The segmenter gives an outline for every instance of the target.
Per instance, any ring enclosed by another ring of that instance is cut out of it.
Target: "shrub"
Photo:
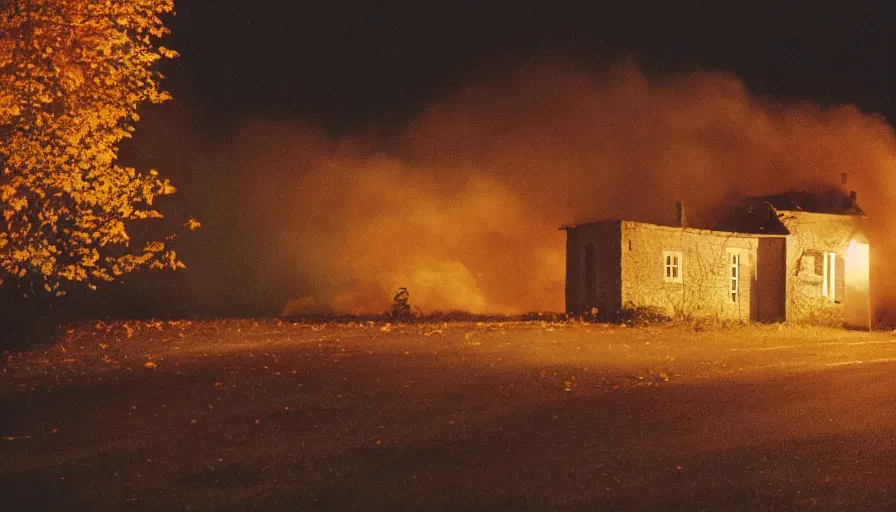
[[[409,303],[409,293],[406,287],[400,287],[394,296],[392,305],[386,313],[386,316],[393,322],[405,322],[413,319],[414,315],[411,307]]]
[[[663,324],[671,322],[672,320],[663,309],[655,306],[644,306],[628,303],[618,311],[617,319],[621,323],[630,326],[646,326]]]

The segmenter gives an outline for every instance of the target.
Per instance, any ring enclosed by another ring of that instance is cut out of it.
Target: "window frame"
[[[742,259],[741,250],[726,250],[726,267],[728,271],[727,275],[729,284],[727,293],[728,301],[731,305],[739,303],[740,293],[741,259]]]
[[[662,254],[663,272],[663,281],[669,283],[683,283],[683,256],[682,251],[672,251],[664,250]]]
[[[836,292],[836,267],[837,253],[825,251],[823,253],[822,278],[822,296],[833,302],[837,301]]]

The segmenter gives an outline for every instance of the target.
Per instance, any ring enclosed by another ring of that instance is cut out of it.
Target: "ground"
[[[230,320],[226,321],[102,323],[72,327],[53,347],[5,355],[0,370],[0,509],[284,509],[288,510],[517,509],[574,510],[615,509],[895,509],[896,503],[896,338],[890,333],[766,326],[698,332],[684,327],[631,328],[570,322],[438,323],[396,326],[380,323],[293,323],[276,321]]]

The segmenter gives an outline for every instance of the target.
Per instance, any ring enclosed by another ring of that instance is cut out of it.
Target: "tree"
[[[183,266],[166,240],[151,240],[135,248],[130,232],[134,222],[163,217],[153,204],[158,197],[174,193],[174,187],[154,170],[143,172],[117,164],[119,142],[132,136],[141,104],[163,102],[171,97],[159,87],[161,75],[154,67],[161,58],[174,58],[177,53],[155,43],[168,31],[160,18],[173,11],[173,0],[0,0],[0,217],[0,277],[27,278],[49,292],[61,295],[72,285],[80,283],[92,287],[141,268],[179,268]],[[191,220],[187,225],[191,230],[198,224]]]

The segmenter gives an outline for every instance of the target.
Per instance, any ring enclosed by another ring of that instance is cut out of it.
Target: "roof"
[[[857,204],[854,191],[848,194],[840,188],[819,187],[812,190],[794,190],[778,194],[748,197],[739,202],[720,217],[711,230],[698,230],[696,231],[734,233],[748,235],[789,235],[790,232],[781,221],[779,212],[799,212],[864,217],[865,213]],[[581,223],[576,225],[566,225],[559,229],[566,230],[631,221],[623,221],[614,219]],[[678,227],[675,229],[696,229]]]
[[[749,203],[740,207],[732,209],[718,220],[713,229],[747,233],[756,233],[780,235],[791,234],[778,217],[776,209],[767,202],[758,199],[755,203]]]
[[[570,224],[564,225],[559,228],[561,230],[567,230],[584,228],[589,226],[610,225],[620,223],[624,221],[621,219],[605,219],[603,220],[591,221],[575,224]]]
[[[788,233],[753,233],[745,231],[737,231],[714,229],[709,229],[690,227],[672,226],[639,221],[629,220],[608,219],[606,220],[587,222],[576,225],[569,225],[559,228],[562,230],[568,230],[611,225],[620,225],[624,224],[631,225],[647,226],[653,228],[664,230],[672,230],[687,233],[715,236],[720,236],[728,238],[735,237],[754,238],[772,235],[776,236]]]
[[[858,216],[864,217],[865,213],[857,204],[854,193],[847,194],[839,189],[832,188],[828,189],[803,191],[796,190],[772,195],[748,197],[737,207],[732,209],[720,219],[714,228],[749,233],[778,234],[789,234],[789,231],[781,221],[778,212],[800,212],[833,215]]]
[[[791,191],[773,195],[749,197],[744,201],[748,205],[753,205],[757,203],[764,203],[770,205],[777,211],[802,211],[810,213],[818,213],[844,215],[857,215],[864,216],[865,212],[856,203],[854,192],[849,195],[838,189],[830,189],[822,191]]]

